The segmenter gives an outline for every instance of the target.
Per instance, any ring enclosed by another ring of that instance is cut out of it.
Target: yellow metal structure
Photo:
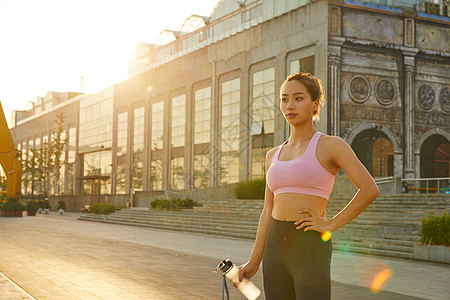
[[[0,163],[6,175],[6,182],[7,186],[6,191],[7,198],[19,198],[20,194],[21,179],[22,175],[22,170],[21,165],[19,159],[20,155],[19,151],[15,149],[14,142],[10,131],[7,124],[2,106],[0,100]]]

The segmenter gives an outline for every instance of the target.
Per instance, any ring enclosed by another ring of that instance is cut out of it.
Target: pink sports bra
[[[321,165],[316,156],[316,149],[321,133],[317,131],[310,141],[303,155],[295,159],[287,161],[280,161],[279,156],[283,147],[288,141],[279,146],[272,159],[271,164],[267,172],[267,182],[268,186],[275,196],[282,193],[296,193],[317,196],[324,198],[328,200],[334,185],[335,175],[331,174]]]

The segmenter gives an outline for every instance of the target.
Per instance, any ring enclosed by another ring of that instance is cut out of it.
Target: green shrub
[[[450,246],[450,215],[444,213],[443,215],[439,215],[435,216],[431,215],[423,218],[422,222],[421,233],[420,231],[421,239],[421,244],[443,245]]]
[[[151,208],[157,210],[161,210],[178,211],[182,209],[191,209],[195,206],[201,206],[201,204],[191,199],[157,199],[151,202]]]
[[[38,203],[38,207],[42,209],[49,209],[51,208],[50,204],[48,200],[39,200]]]
[[[61,209],[65,210],[66,208],[65,202],[64,200],[60,200],[59,202],[58,200],[58,206],[57,208],[58,210]]]
[[[235,194],[238,199],[264,199],[265,190],[266,182],[265,178],[261,178],[263,179],[256,179],[249,181],[240,181],[235,189]]]
[[[0,206],[0,211],[23,211],[25,210],[25,206],[16,199],[14,198],[7,198],[6,202],[1,203]]]
[[[7,202],[2,202],[4,203],[0,203],[0,211],[11,211],[12,207],[11,209],[11,204]]]
[[[107,203],[98,203],[91,205],[89,211],[91,213],[97,214],[108,215],[111,213],[113,213],[116,211],[116,207],[114,205]]]
[[[26,205],[26,211],[29,212],[36,212],[38,210],[39,206],[37,202],[38,201],[28,201]]]

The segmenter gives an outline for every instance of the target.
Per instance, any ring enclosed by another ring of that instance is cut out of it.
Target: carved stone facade
[[[335,48],[329,46],[329,65],[339,65],[339,74],[334,74],[334,78],[340,78],[339,87],[340,92],[339,103],[339,129],[331,130],[331,133],[337,132],[351,144],[360,137],[366,135],[368,141],[374,141],[383,134],[394,146],[394,175],[406,178],[420,177],[420,153],[424,135],[440,135],[450,142],[450,100],[449,94],[450,80],[450,43],[445,37],[450,34],[450,21],[429,20],[425,21],[407,12],[389,13],[379,9],[366,9],[362,3],[359,7],[345,5],[339,1],[330,1],[330,20],[329,40],[340,40],[338,61]],[[336,24],[342,24],[341,35],[337,33]],[[329,89],[337,90],[333,85],[333,81],[329,80]],[[431,133],[434,127],[440,130]],[[339,16],[341,21],[335,20]]]

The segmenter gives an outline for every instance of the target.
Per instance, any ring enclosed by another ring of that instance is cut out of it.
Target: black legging
[[[331,288],[330,267],[332,248],[332,244],[331,240],[324,242],[321,238],[321,233],[314,231],[310,231],[304,232],[303,229],[297,230],[294,221],[280,221],[272,218],[265,248],[263,263],[263,269],[264,291],[266,299],[271,300],[275,299],[286,300],[292,299],[313,300],[331,299]]]

